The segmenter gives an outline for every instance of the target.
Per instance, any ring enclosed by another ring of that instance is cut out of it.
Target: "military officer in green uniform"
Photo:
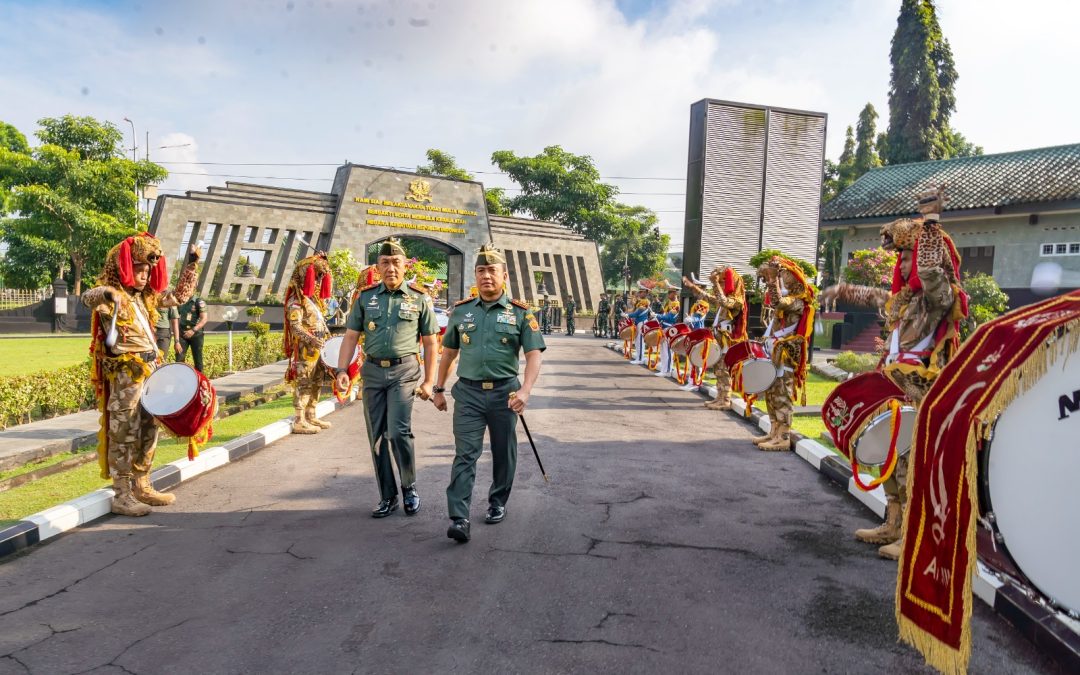
[[[405,514],[413,515],[419,511],[421,502],[415,486],[414,438],[411,423],[414,392],[426,400],[430,398],[435,377],[437,352],[436,339],[439,329],[431,298],[422,288],[404,283],[406,254],[399,241],[392,237],[381,245],[376,265],[382,281],[362,288],[349,314],[336,374],[339,390],[346,391],[349,386],[348,365],[360,336],[364,337],[363,350],[365,356],[361,371],[363,383],[363,407],[381,500],[372,513],[372,517],[381,518],[389,515],[398,508],[398,491],[391,460],[391,451],[397,465]],[[423,368],[416,357],[423,346]],[[422,369],[423,381],[417,388]]]
[[[438,371],[438,384],[434,389],[434,403],[439,410],[447,410],[444,386],[454,363],[459,357],[458,378],[452,389],[454,401],[453,423],[456,451],[447,492],[448,512],[452,522],[446,536],[463,543],[470,539],[469,513],[477,462],[482,452],[485,430],[489,431],[493,468],[493,482],[488,494],[488,506],[485,522],[493,525],[503,520],[515,473],[517,454],[517,415],[523,412],[540,371],[541,354],[545,347],[536,318],[527,305],[509,298],[504,288],[508,278],[505,256],[497,249],[485,244],[479,251],[475,266],[475,276],[479,295],[456,304],[450,315]],[[520,352],[525,353],[524,383],[518,380]]]

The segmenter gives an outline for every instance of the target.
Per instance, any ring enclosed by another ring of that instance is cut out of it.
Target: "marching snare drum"
[[[663,326],[659,320],[651,319],[642,323],[640,328],[642,332],[645,345],[650,348],[655,348],[659,345],[660,341],[663,337]]]
[[[185,363],[171,363],[158,368],[143,382],[140,402],[144,410],[151,415],[177,437],[192,437],[215,415],[216,399],[213,386],[204,375]]]
[[[664,333],[669,345],[672,354],[685,355],[689,349],[689,345],[686,339],[692,331],[691,327],[684,323],[679,323],[665,329]]]
[[[684,339],[687,346],[687,353],[690,363],[700,370],[708,370],[718,363],[723,356],[723,350],[713,337],[711,329],[705,328],[691,331]]]
[[[625,341],[629,341],[634,339],[634,324],[631,319],[624,317],[619,319],[617,327],[619,338]]]
[[[323,364],[331,373],[335,372],[338,366],[341,348],[344,340],[343,336],[337,336],[329,339],[325,342],[321,351],[320,358]],[[354,350],[353,356],[350,360],[350,366],[359,360],[360,350],[358,345]]]
[[[979,453],[979,495],[981,522],[977,535],[979,556],[993,567],[1021,578],[1053,602],[1075,613],[1080,613],[1080,576],[1077,572],[1077,562],[1080,558],[1080,491],[1076,488],[1080,473],[1080,413],[1073,407],[1080,384],[1080,361],[1067,351],[1067,340],[1061,340],[1056,360],[1032,387],[1011,402],[996,421],[991,439]]]
[[[449,314],[447,310],[440,308],[436,308],[435,311],[437,322],[439,329],[439,335],[444,335],[449,323]]]
[[[838,449],[849,461],[872,467],[883,466],[887,463],[892,431],[892,411],[875,413],[892,400],[905,401],[907,397],[896,384],[882,373],[876,371],[859,374],[837,385],[826,399],[822,408],[822,418]],[[915,427],[916,409],[910,405],[901,405],[899,409],[900,419],[895,451],[898,456],[906,455],[911,449]]]
[[[759,342],[746,340],[730,345],[724,355],[725,364],[732,373],[741,363],[742,375],[742,393],[752,395],[762,393],[770,388],[781,372],[768,356],[763,345]]]

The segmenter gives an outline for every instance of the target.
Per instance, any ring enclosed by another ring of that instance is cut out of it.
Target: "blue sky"
[[[659,212],[663,229],[681,243],[689,104],[707,96],[829,113],[828,157],[838,156],[845,130],[868,100],[887,116],[888,52],[900,0],[671,0],[404,0],[360,3],[298,0],[161,3],[0,2],[0,118],[32,135],[38,118],[69,113],[93,115],[119,124],[130,144],[129,118],[135,122],[140,156],[150,131],[150,155],[172,171],[166,189],[199,189],[228,180],[273,183],[317,190],[329,189],[333,166],[280,166],[355,162],[415,168],[429,146],[449,151],[467,170],[491,172],[490,153],[501,148],[532,154],[553,143],[594,158],[602,174],[620,187],[623,201],[644,204]],[[1051,0],[939,0],[939,15],[960,71],[955,126],[990,153],[1080,141],[1080,93],[1072,84],[1080,57],[1080,44],[1071,33],[1080,22],[1080,3]],[[511,185],[499,174],[477,173],[486,185]],[[179,162],[271,163],[275,166],[184,164]]]

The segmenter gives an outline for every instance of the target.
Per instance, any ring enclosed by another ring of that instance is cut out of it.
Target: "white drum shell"
[[[183,363],[171,363],[163,366],[154,371],[143,383],[140,403],[147,413],[156,417],[168,416],[176,413],[185,407],[197,394],[199,383],[198,375],[192,367]]]
[[[438,309],[438,307],[435,311],[437,321],[437,325],[442,329],[448,327],[449,323],[449,314],[446,310]]]
[[[891,411],[878,415],[869,423],[854,444],[854,454],[859,463],[866,466],[883,466],[886,462],[891,434]],[[917,413],[916,408],[909,406],[900,406],[900,426],[897,437],[896,452],[898,457],[909,454],[912,445]]]
[[[325,342],[320,354],[320,358],[324,365],[332,370],[338,367],[340,352],[344,339],[341,335],[331,338]],[[359,357],[359,346],[354,349],[353,357],[349,363],[355,362]]]
[[[984,452],[988,452],[986,476],[980,478],[987,483],[993,519],[1011,558],[1037,589],[1056,603],[1075,612],[1080,612],[1080,496],[1080,413],[1071,413],[1061,419],[1061,396],[1071,401],[1073,392],[1080,389],[1080,358],[1064,349],[1068,340],[1060,340],[1056,361],[1042,378],[1007,407],[996,423],[993,439]]]
[[[779,371],[776,365],[769,359],[749,359],[742,362],[742,373],[743,393],[753,395],[759,394],[768,390],[779,376]]]

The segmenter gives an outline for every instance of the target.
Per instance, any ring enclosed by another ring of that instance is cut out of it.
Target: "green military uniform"
[[[173,343],[172,327],[172,320],[180,318],[176,307],[160,308],[158,314],[158,320],[155,326],[155,340],[157,347],[163,354],[166,361],[170,358],[171,347]]]
[[[575,317],[577,309],[576,301],[572,298],[570,298],[565,302],[565,307],[567,323],[567,333],[570,335],[574,335],[576,328]]]
[[[362,289],[348,316],[347,328],[359,332],[363,338],[364,361],[362,368],[364,410],[375,469],[382,500],[392,500],[398,495],[390,457],[391,448],[396,462],[403,492],[415,484],[414,437],[411,428],[413,394],[422,371],[418,358],[420,337],[437,334],[439,329],[431,297],[418,287],[404,284],[391,291],[381,282]]]
[[[498,300],[488,303],[477,297],[460,302],[453,308],[443,340],[444,348],[459,350],[458,379],[451,391],[454,401],[453,426],[456,448],[450,483],[447,489],[448,513],[452,519],[468,519],[477,461],[482,452],[485,429],[489,430],[493,465],[493,481],[488,498],[491,505],[504,506],[510,494],[516,469],[517,447],[516,429],[518,416],[508,407],[510,394],[520,389],[518,374],[520,353],[546,349],[535,317],[527,305],[512,300],[504,293]]]
[[[207,312],[206,302],[200,296],[191,298],[178,308],[180,333],[179,340],[182,351],[176,361],[185,362],[189,346],[192,353],[195,369],[202,373],[203,369],[203,348],[204,336],[203,329],[194,330],[198,323]],[[184,338],[184,331],[195,330],[193,335],[189,338]]]

